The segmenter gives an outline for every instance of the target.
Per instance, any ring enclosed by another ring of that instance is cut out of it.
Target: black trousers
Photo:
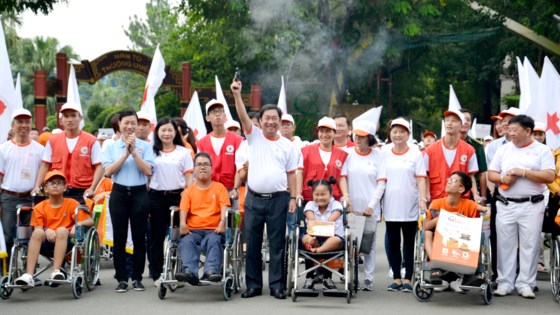
[[[288,192],[280,192],[275,197],[267,199],[258,197],[248,192],[245,202],[245,214],[243,231],[247,246],[246,263],[246,285],[247,289],[262,289],[263,284],[262,271],[262,258],[261,254],[264,226],[266,224],[270,249],[269,272],[269,289],[285,289],[285,284],[283,273],[283,259],[285,251],[285,238],[287,214],[290,200]]]
[[[157,191],[151,190],[149,194],[150,198],[150,208],[149,215],[150,229],[149,252],[149,256],[151,256],[149,267],[150,271],[150,275],[154,280],[158,279],[163,270],[164,252],[164,242],[170,223],[170,206],[179,206],[181,197],[180,193],[182,190],[170,192]],[[179,213],[175,213],[175,217],[179,218]]]
[[[131,275],[132,280],[142,280],[142,274],[145,267],[146,255],[146,242],[145,238],[147,218],[150,205],[150,199],[145,185],[129,187],[119,185],[115,183],[112,190],[109,201],[110,214],[113,227],[113,240],[114,244],[113,253],[113,257],[115,272],[115,277],[118,282],[124,281],[128,281],[126,262],[126,245],[128,230],[128,226],[130,221],[131,232],[134,249],[132,258],[133,262],[132,274]]]
[[[391,267],[393,271],[393,279],[401,279],[401,272],[400,272],[402,260],[401,249],[401,232],[402,232],[404,260],[406,273],[404,278],[409,280],[412,279],[414,256],[414,245],[418,222],[417,221],[397,222],[392,222],[386,221],[386,229],[388,237],[389,249],[389,254],[391,263]]]

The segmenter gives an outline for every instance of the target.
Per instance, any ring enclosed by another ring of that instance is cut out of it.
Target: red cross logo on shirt
[[[558,127],[558,123],[560,120],[558,117],[557,112],[555,112],[552,114],[547,113],[547,131],[550,130],[556,135],[560,133],[560,128]]]
[[[2,115],[7,107],[6,106],[2,100],[0,100],[0,115]]]

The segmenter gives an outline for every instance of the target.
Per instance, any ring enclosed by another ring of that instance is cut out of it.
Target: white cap
[[[366,120],[357,120],[359,121],[355,122],[353,128],[352,133],[357,135],[360,136],[375,135],[376,130],[376,126],[373,123]]]
[[[408,121],[403,118],[392,119],[390,127],[392,127],[396,125],[404,127],[410,134],[410,126]]]
[[[205,106],[206,114],[207,116],[209,112],[209,109],[213,106],[219,105],[223,107],[227,106],[227,105],[215,99],[211,99]]]
[[[547,133],[546,132],[546,125],[544,123],[540,122],[535,122],[533,131],[539,131]]]
[[[317,128],[323,127],[331,129],[336,131],[336,125],[335,120],[329,117],[324,117],[320,119],[316,127]]]
[[[234,128],[242,129],[241,128],[240,123],[232,119],[228,119],[224,124],[225,129]]]
[[[52,131],[53,136],[55,134],[61,133],[64,131],[60,130],[62,129],[56,128]]]
[[[32,116],[29,110],[22,108],[18,108],[20,109],[17,109],[12,112],[11,118],[13,121],[16,117],[25,116],[31,118],[32,118]]]
[[[488,135],[489,136],[485,136],[483,139],[483,141],[492,141],[494,140],[492,136]]]
[[[456,109],[449,109],[444,112],[444,117],[446,117],[450,115],[454,115],[458,117],[460,119],[462,126],[465,122],[465,117],[463,113]]]
[[[102,132],[103,133],[99,133],[97,137],[97,139],[101,140],[105,140],[109,138],[108,135]]]
[[[511,107],[499,113],[499,116],[503,118],[506,115],[516,116],[520,114],[519,109],[520,108]]]
[[[143,120],[145,120],[149,122],[151,121],[149,116],[146,112],[142,111],[139,111],[135,114],[137,114],[137,117],[138,121]]]
[[[61,113],[66,110],[73,110],[79,112],[81,116],[82,114],[81,107],[76,103],[71,102],[67,102],[61,107],[60,112]]]
[[[295,125],[295,122],[293,116],[289,114],[283,114],[281,118],[281,121],[288,121]]]

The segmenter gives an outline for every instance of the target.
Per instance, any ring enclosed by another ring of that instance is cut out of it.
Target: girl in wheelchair
[[[33,276],[40,252],[47,247],[54,249],[53,266],[53,270],[50,276],[49,280],[65,280],[65,275],[60,271],[67,251],[73,246],[69,239],[75,235],[75,209],[79,206],[79,202],[71,198],[64,198],[63,194],[66,189],[66,179],[63,173],[55,170],[47,173],[44,182],[44,190],[49,198],[41,202],[34,207],[31,220],[31,224],[33,231],[28,247],[26,272],[14,282],[18,285],[24,285],[30,287],[34,286]],[[88,214],[80,211],[78,215],[77,225],[91,226],[95,223]]]

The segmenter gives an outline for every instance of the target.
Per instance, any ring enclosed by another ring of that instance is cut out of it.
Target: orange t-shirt
[[[221,208],[224,206],[230,206],[230,202],[228,192],[224,185],[218,182],[212,182],[212,185],[206,190],[199,189],[196,184],[194,184],[186,188],[181,198],[180,207],[181,211],[187,212],[187,225],[188,229],[197,230],[212,230],[217,229],[221,219]]]
[[[98,185],[98,186],[94,194],[97,195],[106,193],[110,193],[112,189],[113,183],[111,179],[107,177],[104,177]],[[98,204],[102,204],[104,202],[105,198],[103,196],[103,198],[99,200]]]
[[[37,140],[37,142],[44,146],[46,146],[46,144],[48,141],[48,140],[52,135],[53,134],[49,131],[43,131],[39,136]]]
[[[48,199],[41,202],[34,207],[31,220],[31,226],[48,228],[52,230],[55,230],[60,227],[64,227],[71,230],[75,223],[74,219],[75,209],[79,206],[79,202],[71,198],[64,198],[61,206],[57,208],[53,208],[50,204],[50,200]],[[80,211],[78,217],[80,222],[90,217],[87,213]]]
[[[434,219],[431,211],[432,209],[438,211],[443,209],[449,212],[453,212],[458,213],[465,216],[474,218],[480,216],[478,209],[479,205],[475,202],[469,199],[461,198],[458,203],[456,207],[450,206],[447,202],[447,198],[441,198],[432,201],[429,207],[430,211],[427,212],[426,215],[428,219]]]

